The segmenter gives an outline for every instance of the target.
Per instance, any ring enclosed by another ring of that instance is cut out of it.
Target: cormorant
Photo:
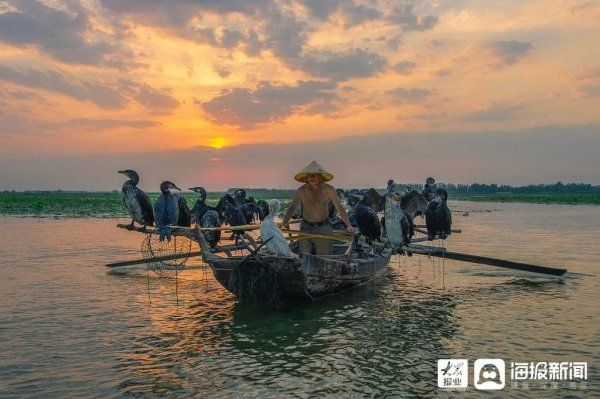
[[[257,203],[258,212],[259,216],[259,220],[262,222],[269,214],[269,205],[267,201],[263,200],[259,200]],[[278,215],[274,215],[274,217],[276,216]]]
[[[402,209],[400,196],[394,191],[389,191],[385,196],[386,201],[382,226],[385,230],[387,239],[394,247],[399,248],[410,243],[411,238],[414,233],[414,225],[412,221],[405,211]]]
[[[216,227],[220,227],[219,217],[218,212],[213,209],[208,209],[200,219],[200,226],[205,228]],[[210,246],[214,248],[220,240],[221,234],[221,230],[217,231],[204,231],[202,232],[206,240]]]
[[[376,189],[372,188],[371,188],[365,192],[368,198],[368,203],[371,208],[377,213],[383,211],[385,204],[385,199]]]
[[[175,184],[169,181],[165,181],[161,183],[160,188],[161,194],[155,204],[154,208],[156,220],[156,224],[158,228],[159,236],[160,241],[171,240],[171,232],[170,225],[174,225],[178,222],[179,210],[179,202],[177,197],[169,191],[171,189],[175,189],[181,191]]]
[[[354,209],[356,213],[356,219],[361,235],[365,236],[367,243],[371,244],[375,240],[380,241],[381,231],[381,223],[375,211],[369,206],[368,197],[363,193],[358,193],[359,201]]]
[[[428,202],[422,194],[415,190],[410,189],[403,194],[401,198],[401,205],[403,210],[409,215],[412,221],[416,216],[424,214],[428,206]]]
[[[233,194],[233,198],[237,207],[241,207],[245,202],[246,204],[246,191],[242,189],[236,189]]]
[[[122,185],[122,191],[124,203],[127,210],[132,219],[129,229],[134,227],[134,221],[145,227],[148,226],[153,226],[155,220],[151,202],[149,198],[142,190],[137,187],[139,180],[139,176],[135,170],[122,170],[117,172],[130,178]]]
[[[421,193],[425,197],[428,202],[433,200],[436,195],[436,193],[437,187],[435,183],[435,179],[432,177],[428,177],[425,184],[424,188]]]
[[[189,207],[185,198],[180,194],[174,194],[178,200],[178,217],[177,226],[181,226],[190,227],[191,225],[191,213]]]
[[[436,235],[445,240],[451,233],[451,228],[452,220],[451,213],[446,203],[448,195],[445,189],[437,188],[435,198],[429,203],[425,213],[426,221],[426,225],[428,233],[428,239],[433,240]]]
[[[230,205],[235,206],[235,202],[233,198],[230,194],[226,193],[223,197],[221,197],[216,206],[215,209],[218,212],[221,224],[226,222],[226,215],[225,208]]]
[[[280,207],[280,201],[276,199],[268,200],[269,212],[268,216],[260,223],[260,232],[262,240],[269,251],[270,252],[278,256],[297,257],[291,250],[286,239],[276,223],[275,224],[274,217],[278,214]]]
[[[255,214],[256,215],[260,214],[258,208],[256,204],[252,202],[245,202],[240,208],[241,211],[244,216],[245,221],[249,224],[254,223],[255,218]]]
[[[202,218],[207,211],[212,208],[207,205],[205,201],[207,196],[206,190],[202,187],[196,186],[198,187],[192,187],[188,189],[199,194],[199,198],[196,201],[191,211],[190,210],[191,216],[191,222],[199,224]]]
[[[239,226],[247,224],[244,215],[240,209],[236,205],[226,201],[224,205],[223,212],[225,220],[230,226]],[[242,236],[245,232],[242,230],[233,231],[231,238]]]

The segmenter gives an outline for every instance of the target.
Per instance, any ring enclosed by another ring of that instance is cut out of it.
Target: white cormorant
[[[181,191],[175,184],[169,181],[165,181],[161,183],[160,188],[161,194],[155,204],[154,208],[156,220],[156,224],[158,228],[160,242],[166,239],[170,242],[172,236],[170,225],[176,225],[178,221],[179,211],[179,200],[174,194],[170,192],[170,189],[175,189]]]
[[[260,232],[262,240],[269,251],[269,252],[278,256],[295,257],[299,256],[292,252],[283,234],[274,220],[274,217],[278,214],[280,207],[280,201],[276,199],[272,199],[268,201],[269,209],[269,214],[260,224]]]
[[[122,185],[122,191],[124,203],[127,210],[132,219],[129,229],[134,227],[134,221],[145,227],[154,225],[154,215],[151,202],[149,198],[142,190],[137,187],[139,180],[139,176],[137,172],[133,170],[122,170],[117,172],[124,175],[130,179]]]
[[[412,221],[405,211],[402,209],[401,200],[399,194],[392,190],[385,194],[385,205],[383,226],[385,230],[386,236],[389,241],[394,247],[399,248],[410,243],[411,238],[414,233],[414,225]]]

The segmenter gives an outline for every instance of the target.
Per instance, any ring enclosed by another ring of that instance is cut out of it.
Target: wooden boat
[[[301,258],[281,257],[262,254],[252,254],[248,256],[220,256],[212,253],[202,234],[197,232],[196,237],[200,245],[203,259],[211,268],[216,279],[224,288],[233,293],[239,298],[239,293],[232,285],[234,273],[243,262],[251,267],[261,265],[269,268],[275,272],[278,295],[283,301],[310,301],[321,297],[338,293],[365,283],[379,275],[389,263],[392,253],[391,249],[383,248],[380,253],[372,255],[354,253],[350,255],[346,253],[350,244],[334,244],[334,255],[320,256],[304,254]]]

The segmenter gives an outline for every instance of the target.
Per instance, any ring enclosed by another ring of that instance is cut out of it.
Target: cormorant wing
[[[140,205],[144,219],[148,224],[149,226],[153,226],[155,221],[152,203],[151,202],[147,194],[140,189],[136,187],[135,192],[136,198]]]

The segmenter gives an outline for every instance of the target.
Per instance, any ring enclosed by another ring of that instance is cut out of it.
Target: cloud
[[[47,6],[40,2],[33,0],[15,2],[15,7],[8,11],[0,14],[0,40],[13,46],[33,46],[57,60],[67,63],[114,67],[120,69],[126,69],[141,65],[130,61],[132,55],[131,51],[122,45],[111,43],[110,41],[93,38],[91,23],[85,9],[80,6],[73,7],[67,11]]]
[[[231,70],[223,66],[221,66],[216,64],[214,65],[213,66],[213,71],[215,71],[221,78],[225,78],[229,76],[231,74]]]
[[[308,37],[307,29],[307,25],[290,14],[281,12],[277,7],[271,7],[268,13],[268,16],[265,22],[265,32],[266,38],[264,42],[264,46],[272,50],[275,56],[285,59],[295,59],[301,54]]]
[[[419,103],[433,95],[434,91],[429,89],[419,88],[408,88],[410,89],[402,88],[395,88],[397,89],[390,90],[386,92],[388,94],[395,100],[402,102],[415,103]]]
[[[214,123],[237,126],[243,130],[250,130],[263,124],[281,121],[296,112],[306,112],[312,114],[322,114],[332,110],[332,104],[337,100],[337,96],[332,92],[336,85],[331,83],[314,81],[299,81],[295,86],[274,84],[263,80],[255,90],[244,88],[238,88],[222,91],[221,94],[205,102],[195,101]]]
[[[39,70],[27,68],[12,68],[8,66],[0,65],[0,79],[15,84],[26,87],[45,90],[65,95],[80,101],[91,102],[104,109],[120,109],[126,106],[128,100],[133,99],[154,112],[161,113],[170,113],[181,104],[172,96],[168,91],[155,89],[147,85],[127,80],[121,80],[117,82],[105,82],[83,79],[68,74],[59,70]]]
[[[414,13],[412,4],[402,4],[394,7],[391,13],[386,17],[389,21],[400,26],[404,32],[417,31],[424,31],[433,29],[439,20],[438,16],[432,15],[422,16],[418,16]]]
[[[115,109],[123,107],[126,102],[125,97],[117,90],[107,86],[105,83],[94,81],[87,81],[79,80],[62,72],[50,70],[45,71],[26,68],[16,69],[4,65],[0,65],[0,79],[26,87],[35,88],[51,91],[71,97],[81,101],[91,102],[103,108],[110,109]]]
[[[346,28],[353,27],[360,25],[366,22],[378,20],[382,17],[382,13],[378,9],[349,1],[346,1],[342,3],[341,13],[344,20],[344,25]]]
[[[139,129],[146,129],[160,126],[160,123],[152,120],[135,120],[113,119],[109,119],[101,118],[103,119],[87,118],[77,118],[73,119],[70,119],[59,125],[63,127],[87,128],[97,130],[101,130],[124,127]]]
[[[143,83],[140,87],[137,93],[134,97],[136,101],[155,112],[165,114],[170,114],[177,108],[180,106],[180,102],[171,95],[169,90],[157,90]]]
[[[494,103],[482,109],[467,114],[461,119],[465,122],[503,122],[511,119],[525,108],[523,104],[504,104]]]
[[[530,55],[534,48],[533,44],[530,41],[524,42],[513,40],[503,40],[490,42],[483,45],[483,49],[488,51],[486,52],[493,57],[493,60],[498,68],[499,67],[510,65],[514,65],[522,59]]]
[[[402,75],[411,75],[414,70],[417,64],[411,61],[402,61],[397,63],[392,67],[394,71]]]
[[[597,84],[582,84],[576,87],[576,93],[581,97],[600,97],[600,83],[595,83]]]
[[[309,55],[305,56],[297,62],[296,66],[300,69],[309,74],[316,77],[327,78],[336,81],[344,81],[353,78],[364,78],[373,76],[383,71],[387,68],[388,63],[386,58],[378,54],[365,50],[356,48],[345,52],[333,52],[329,51],[317,52],[313,52]]]

